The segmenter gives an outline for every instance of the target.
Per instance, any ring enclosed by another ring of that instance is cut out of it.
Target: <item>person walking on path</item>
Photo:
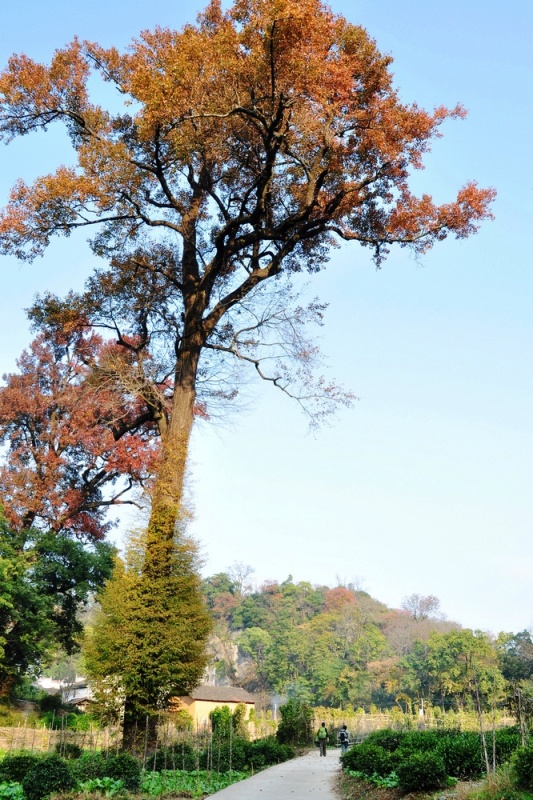
[[[347,751],[349,743],[349,733],[346,724],[343,724],[339,734],[339,739],[341,750],[341,756]]]
[[[320,749],[320,756],[326,756],[326,752],[327,744],[329,740],[329,734],[325,722],[322,722],[320,728],[318,729],[316,737],[318,741]]]

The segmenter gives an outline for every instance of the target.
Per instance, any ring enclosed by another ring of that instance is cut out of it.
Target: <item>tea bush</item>
[[[383,729],[372,732],[365,740],[365,744],[377,745],[390,752],[396,751],[401,745],[406,736],[406,733],[389,729]]]
[[[78,745],[74,743],[70,742],[60,742],[55,745],[55,752],[64,758],[71,759],[79,759],[82,754],[82,748]]]
[[[522,743],[521,734],[518,726],[501,728],[497,730],[495,738],[496,744],[496,756],[498,765],[502,765],[510,760],[514,752],[520,748]]]
[[[124,788],[130,791],[135,791],[140,788],[141,780],[141,766],[138,760],[133,756],[127,753],[121,753],[119,754],[110,756],[105,763],[105,775],[102,777],[109,777],[114,779],[123,781]]]
[[[41,800],[54,792],[68,791],[74,788],[75,782],[71,771],[66,761],[56,755],[52,755],[41,759],[37,765],[27,773],[22,782],[24,793],[27,800]]]
[[[105,777],[106,775],[106,760],[100,752],[92,751],[83,753],[79,759],[75,760],[72,764],[72,772],[76,780],[80,782]]]
[[[255,769],[283,762],[295,757],[296,753],[295,748],[288,744],[280,744],[274,736],[246,743],[246,764]]]
[[[156,753],[148,754],[146,761],[146,768],[152,770],[158,771],[167,770],[195,770],[198,766],[198,758],[193,748],[190,744],[185,742],[174,747],[164,748],[159,749]]]
[[[533,744],[526,747],[520,747],[513,756],[512,763],[518,786],[525,789],[533,789]]]
[[[26,774],[36,766],[42,758],[36,754],[29,752],[20,752],[20,753],[6,756],[0,763],[0,782],[16,782],[21,783]]]
[[[405,758],[410,754],[417,752],[422,752],[437,751],[442,737],[435,731],[422,731],[416,731],[406,732],[399,741],[398,754],[402,753],[401,758]]]
[[[405,792],[435,790],[447,786],[447,774],[443,759],[437,754],[433,752],[415,752],[399,763],[396,770],[400,788]]]
[[[351,748],[342,757],[342,763],[344,768],[359,772],[367,776],[371,776],[374,774],[384,777],[388,776],[396,768],[396,760],[393,755],[382,747],[368,742],[368,740],[362,744]]]
[[[247,760],[247,748],[248,742],[241,739],[236,738],[231,741],[231,748],[229,741],[223,741],[218,747],[214,741],[212,752],[212,769],[217,772],[226,772],[230,770],[242,771],[246,768]],[[207,752],[205,749],[200,756],[200,764],[203,769],[207,768]]]
[[[448,774],[457,778],[470,780],[479,778],[485,772],[485,767],[481,743],[479,734],[472,732],[452,732],[440,738],[437,751],[443,760]]]

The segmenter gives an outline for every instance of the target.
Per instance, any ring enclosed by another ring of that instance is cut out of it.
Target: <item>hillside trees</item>
[[[213,0],[196,24],[179,31],[145,31],[126,53],[76,41],[56,53],[49,67],[23,55],[13,56],[0,78],[0,131],[5,141],[57,123],[65,126],[72,142],[74,162],[28,185],[18,181],[0,218],[0,250],[30,260],[43,253],[52,237],[83,228],[95,231],[90,246],[110,264],[95,271],[83,294],[67,303],[110,331],[134,365],[107,363],[100,380],[141,396],[161,437],[162,454],[152,492],[150,542],[172,539],[178,517],[190,433],[204,384],[214,398],[234,398],[235,384],[226,382],[235,364],[252,367],[259,376],[292,395],[321,414],[347,397],[314,375],[317,352],[302,330],[323,315],[320,303],[303,306],[291,302],[290,279],[297,272],[322,270],[336,241],[353,241],[371,249],[379,265],[394,243],[421,254],[448,235],[469,236],[486,216],[493,192],[467,183],[452,202],[438,206],[427,194],[418,199],[409,191],[409,171],[422,167],[422,159],[445,119],[464,116],[460,107],[429,112],[401,102],[392,84],[389,56],[383,56],[363,29],[332,13],[317,0],[302,0],[295,6],[287,0],[237,0],[226,12]],[[89,99],[94,73],[117,89],[117,107],[108,110]],[[37,307],[44,318],[58,311],[59,301],[45,296]]]
[[[522,719],[529,713],[531,658],[531,635],[527,632],[515,635],[503,634],[496,640],[488,634],[477,631],[464,630],[456,623],[440,618],[417,620],[403,610],[390,609],[364,592],[343,586],[332,588],[294,581],[291,577],[281,583],[267,582],[246,596],[238,597],[228,573],[220,573],[203,581],[210,608],[216,611],[215,641],[221,634],[228,645],[224,673],[248,689],[297,698],[318,705],[337,707],[421,708],[439,707],[444,710],[473,711],[490,722],[494,709],[509,701],[518,717],[517,696],[504,693],[504,675],[509,681],[513,674],[521,689]],[[217,657],[222,658],[224,649],[216,642]]]
[[[507,682],[507,703],[518,722],[522,733],[523,744],[526,743],[533,718],[533,639],[531,631],[525,630],[515,634],[500,634],[497,641],[498,657],[500,666],[503,676]]]

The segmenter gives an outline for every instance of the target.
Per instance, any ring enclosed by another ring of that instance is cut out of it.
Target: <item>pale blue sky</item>
[[[468,120],[448,123],[414,186],[432,192],[439,202],[453,199],[454,191],[469,178],[498,189],[494,223],[486,223],[478,235],[464,242],[445,241],[418,264],[403,251],[393,251],[380,272],[375,271],[367,251],[353,247],[335,252],[326,272],[312,278],[311,292],[330,302],[322,343],[334,376],[360,397],[353,410],[341,412],[332,426],[313,437],[307,434],[306,421],[287,399],[271,389],[259,389],[246,412],[220,431],[201,426],[194,435],[192,485],[196,516],[193,527],[204,548],[206,573],[221,571],[236,559],[254,565],[258,580],[287,577],[321,583],[358,579],[369,593],[394,607],[409,593],[437,594],[445,614],[467,626],[493,630],[519,630],[533,625],[531,566],[533,559],[533,381],[531,363],[533,344],[533,278],[529,248],[533,198],[533,164],[531,153],[533,95],[533,6],[527,0],[449,0],[445,3],[424,0],[336,1],[332,9],[365,26],[383,51],[394,55],[393,71],[403,99],[428,107],[461,101],[469,111]],[[157,25],[178,27],[193,19],[201,3],[107,1],[20,0],[0,11],[0,64],[19,51],[43,60],[75,35],[122,47],[142,29]],[[0,372],[9,371],[29,338],[24,312],[36,291],[79,288],[94,262],[81,237],[54,244],[43,259],[30,266],[3,258],[4,280],[0,299],[2,338]],[[62,138],[28,138],[0,150],[0,201],[14,180],[50,170],[62,157]]]

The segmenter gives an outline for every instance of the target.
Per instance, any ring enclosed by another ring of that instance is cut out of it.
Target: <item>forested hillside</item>
[[[208,577],[204,582],[204,589],[216,626],[212,643],[213,659],[213,678],[220,682],[235,682],[251,691],[288,696],[297,696],[314,704],[336,707],[391,708],[413,709],[423,702],[446,709],[472,707],[477,692],[485,705],[512,703],[520,683],[521,701],[525,703],[533,670],[533,646],[530,633],[493,635],[477,631],[473,632],[445,619],[439,612],[439,602],[436,597],[413,595],[404,599],[401,609],[391,609],[354,586],[314,586],[307,582],[295,583],[291,575],[282,583],[268,582],[255,589],[249,582],[250,571],[238,566],[234,569]]]

